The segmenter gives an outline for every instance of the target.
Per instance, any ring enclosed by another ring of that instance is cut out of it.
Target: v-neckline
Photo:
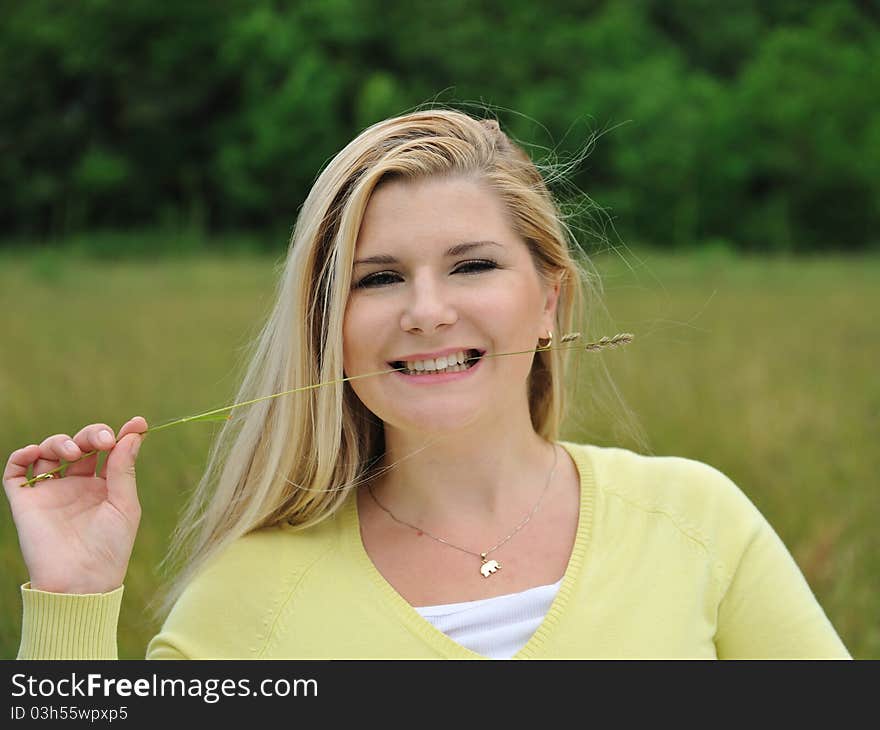
[[[570,456],[578,472],[580,492],[580,505],[576,535],[571,553],[558,591],[547,613],[534,633],[513,658],[531,658],[540,650],[559,619],[566,611],[574,586],[581,572],[586,555],[586,549],[592,530],[593,507],[595,486],[593,467],[588,455],[586,446],[564,441],[557,441]],[[348,539],[348,545],[359,564],[370,575],[384,599],[395,612],[403,623],[430,646],[441,647],[448,658],[489,659],[457,642],[438,629],[417,611],[388,581],[377,568],[367,552],[362,539],[357,501],[357,492],[352,492],[342,511],[343,527]]]

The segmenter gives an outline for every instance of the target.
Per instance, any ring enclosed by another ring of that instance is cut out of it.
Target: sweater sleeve
[[[21,639],[17,660],[118,660],[117,635],[118,620],[124,590],[124,586],[103,594],[70,594],[49,592],[33,589],[28,582],[21,586],[23,609]],[[173,646],[153,639],[146,659],[182,659],[186,657]]]
[[[92,659],[117,659],[117,625],[124,587],[120,587],[108,593],[98,594],[69,594],[48,592],[35,589],[27,582],[21,586],[23,611],[21,641],[17,659],[27,660]]]
[[[851,657],[814,595],[803,574],[783,542],[763,516],[756,514],[757,519],[719,606],[716,639],[716,648],[719,658],[746,659],[847,659]]]

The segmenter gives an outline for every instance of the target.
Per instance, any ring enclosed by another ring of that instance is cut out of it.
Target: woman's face
[[[344,315],[343,344],[345,377],[375,372],[406,364],[408,368],[432,370],[444,365],[433,357],[476,349],[489,354],[532,350],[553,324],[559,285],[551,289],[543,284],[524,241],[511,229],[503,203],[488,187],[464,178],[387,181],[376,188],[367,207],[356,245],[351,288]],[[526,382],[534,353],[481,359],[467,371],[412,375],[399,372],[348,381],[365,406],[391,428],[429,432],[452,430],[476,423],[491,425],[496,418],[510,419],[512,408],[527,408]]]

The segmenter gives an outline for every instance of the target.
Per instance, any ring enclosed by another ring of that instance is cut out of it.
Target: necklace
[[[420,534],[424,534],[435,540],[458,550],[477,557],[481,559],[480,573],[484,578],[488,578],[503,566],[496,560],[486,560],[489,554],[503,545],[522,529],[536,512],[540,506],[547,492],[558,462],[558,450],[554,445],[554,461],[542,493],[534,507],[509,535],[492,547],[483,552],[477,553],[453,544],[442,538],[436,536],[425,530],[398,518],[378,500],[373,491],[371,483],[367,485],[370,495],[378,506],[397,522],[415,530]]]

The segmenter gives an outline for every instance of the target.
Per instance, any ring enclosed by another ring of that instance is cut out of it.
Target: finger
[[[107,424],[101,423],[87,425],[78,432],[73,440],[76,451],[74,458],[79,458],[83,453],[98,452],[68,467],[66,475],[95,476],[97,462],[101,451],[109,451],[115,445],[116,441],[113,431]],[[102,432],[109,432],[108,440],[103,440]]]
[[[137,495],[135,465],[138,449],[144,437],[138,434],[129,433],[117,443],[116,447],[109,454],[102,471],[102,475],[106,479],[108,500],[124,513],[136,520],[140,517],[140,507]]]
[[[123,437],[129,433],[136,433],[141,434],[148,430],[148,425],[146,420],[142,416],[137,416],[130,419],[119,430],[117,437],[117,442],[121,441]]]
[[[35,463],[39,454],[39,446],[35,444],[31,444],[12,452],[5,467],[3,477],[3,483],[7,493],[7,496],[11,499],[10,491],[14,492],[16,488],[26,481],[28,469],[31,465]],[[35,471],[35,474],[40,473]]]
[[[142,417],[138,416],[131,419],[121,428],[117,437],[117,447],[120,446],[125,436],[131,434],[143,434],[148,428],[146,420]],[[103,466],[99,475],[103,479],[107,478],[109,459],[109,455]],[[131,448],[134,442],[126,444],[126,449]],[[141,443],[146,436],[139,436],[139,440]]]
[[[37,460],[34,465],[35,474],[50,471],[60,466],[61,460],[66,460],[73,452],[64,444],[71,439],[67,434],[55,434],[44,439],[39,445],[40,452]]]

